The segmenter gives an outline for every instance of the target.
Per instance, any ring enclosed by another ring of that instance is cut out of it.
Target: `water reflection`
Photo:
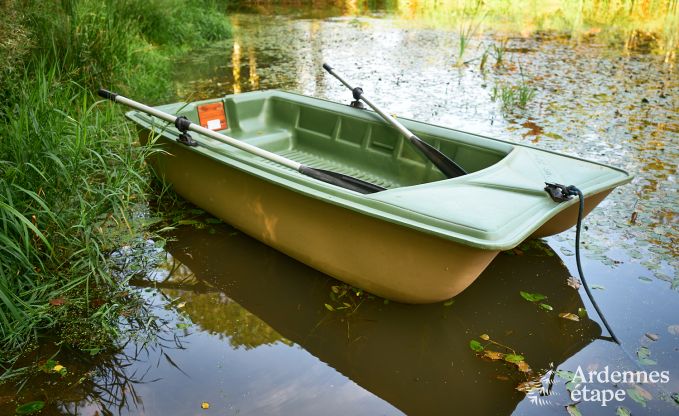
[[[556,311],[576,311],[583,306],[577,292],[565,284],[569,274],[556,256],[541,245],[520,255],[501,255],[478,280],[449,306],[441,305],[415,306],[384,302],[380,299],[363,300],[354,312],[327,309],[335,281],[223,225],[212,230],[184,227],[175,231],[168,249],[173,263],[179,261],[194,272],[195,282],[203,290],[177,289],[171,277],[155,283],[163,293],[184,304],[182,310],[200,330],[227,339],[232,347],[248,350],[267,345],[298,345],[362,387],[408,414],[449,414],[454,411],[507,414],[511,412],[524,395],[514,388],[527,378],[513,366],[474,357],[468,342],[485,333],[522,353],[536,374],[562,362],[600,335],[599,326],[588,319],[573,323],[541,310],[519,296],[519,291],[528,288],[546,295]],[[360,409],[345,409],[350,414]],[[191,367],[198,365],[194,356]],[[287,363],[283,366],[294,366],[299,363]]]

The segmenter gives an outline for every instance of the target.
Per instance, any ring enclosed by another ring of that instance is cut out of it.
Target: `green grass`
[[[146,221],[136,213],[146,206],[150,177],[143,159],[154,149],[140,146],[118,107],[94,97],[94,91],[101,85],[154,102],[172,94],[168,80],[171,59],[191,48],[230,36],[230,28],[226,16],[218,12],[215,2],[140,0],[71,0],[36,2],[12,0],[0,3],[0,58],[0,99],[0,292],[0,368],[8,370],[18,354],[45,337],[92,352],[114,346],[119,334],[120,323],[134,314],[139,300],[127,286],[126,273],[117,273],[111,254],[122,247],[143,243],[149,235]]]

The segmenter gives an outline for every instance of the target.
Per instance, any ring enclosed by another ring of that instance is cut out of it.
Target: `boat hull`
[[[408,303],[433,303],[451,298],[469,286],[498,254],[499,250],[485,250],[464,245],[314,199],[273,184],[193,152],[184,146],[161,137],[160,142],[164,151],[153,156],[150,162],[157,175],[172,186],[179,195],[256,239],[316,269],[347,283],[388,299]]]

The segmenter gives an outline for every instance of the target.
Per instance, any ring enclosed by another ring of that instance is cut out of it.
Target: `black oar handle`
[[[118,95],[118,94],[112,92],[108,90],[101,88],[97,90],[97,92],[99,96],[103,98],[108,99],[115,102]]]

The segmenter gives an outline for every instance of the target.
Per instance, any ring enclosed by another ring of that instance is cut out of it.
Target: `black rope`
[[[567,189],[571,195],[577,195],[579,199],[579,206],[576,230],[575,251],[577,268],[579,275],[588,297],[593,306],[606,329],[615,343],[621,346],[621,342],[617,336],[616,336],[608,322],[605,318],[593,296],[585,278],[581,263],[580,254],[580,240],[583,212],[584,214],[584,197],[582,192],[575,186],[571,185]]]

